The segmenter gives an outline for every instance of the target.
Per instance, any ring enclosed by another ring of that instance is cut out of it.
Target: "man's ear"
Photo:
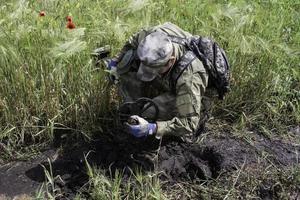
[[[159,73],[163,74],[164,73],[168,71],[175,63],[175,60],[176,62],[175,56],[172,56],[169,60],[165,67],[163,68],[162,69]]]
[[[175,64],[176,58],[175,60],[175,56],[172,56],[170,59],[168,65],[169,63],[169,67],[171,67]]]

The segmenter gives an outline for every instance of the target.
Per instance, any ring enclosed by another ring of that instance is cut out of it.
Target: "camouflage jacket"
[[[173,43],[176,60],[175,64],[169,72],[169,73],[150,82],[144,82],[137,80],[136,75],[139,65],[139,61],[136,54],[136,50],[140,41],[150,33],[157,30],[163,31],[172,36],[178,36],[182,38],[190,38],[192,35],[169,22],[164,24],[147,29],[143,29],[137,33],[130,37],[119,54],[116,57],[119,62],[117,69],[120,79],[120,87],[125,100],[134,100],[141,97],[146,97],[150,98],[158,105],[160,113],[157,123],[157,131],[156,136],[159,137],[166,135],[184,136],[191,135],[196,131],[200,118],[201,99],[207,86],[208,80],[208,75],[201,61],[190,51],[180,44]],[[188,66],[186,68],[179,77],[176,81],[171,75],[177,70],[181,70],[179,66],[184,64]],[[125,58],[130,50],[130,59]]]

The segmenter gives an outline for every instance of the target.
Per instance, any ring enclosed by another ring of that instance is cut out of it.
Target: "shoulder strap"
[[[172,35],[168,35],[168,36],[171,41],[171,42],[176,43],[180,45],[188,47],[189,41],[188,43],[188,39],[181,37]]]
[[[171,87],[173,92],[176,93],[176,84],[178,80],[184,71],[189,65],[191,62],[197,58],[195,54],[191,51],[187,51],[180,59],[177,63],[172,70],[171,75],[171,81],[172,87]]]

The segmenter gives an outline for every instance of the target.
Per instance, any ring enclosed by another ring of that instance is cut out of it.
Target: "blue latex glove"
[[[107,65],[107,69],[109,70],[113,70],[111,69],[116,68],[117,64],[117,61],[113,59],[110,59]]]
[[[130,117],[139,123],[136,125],[132,125],[128,123],[125,123],[126,128],[129,133],[138,138],[145,137],[149,136],[147,135],[152,135],[156,133],[157,126],[156,123],[150,123],[144,119],[136,115],[134,115]]]
[[[109,81],[111,81],[113,83],[117,83],[118,81],[117,66],[117,61],[113,59],[111,59],[107,61],[107,66],[106,64],[107,70],[104,70],[109,73],[109,77],[108,75]]]

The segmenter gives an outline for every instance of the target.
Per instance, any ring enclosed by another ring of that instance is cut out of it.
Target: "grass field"
[[[95,68],[89,54],[93,49],[108,44],[113,47],[113,53],[117,52],[129,36],[141,28],[169,21],[194,34],[209,36],[215,39],[227,52],[232,69],[232,90],[223,102],[216,102],[214,109],[214,117],[229,125],[238,134],[247,129],[253,129],[270,138],[275,136],[289,137],[288,131],[300,124],[300,3],[296,1],[245,1],[247,0],[201,2],[197,0],[72,0],[65,1],[52,0],[9,0],[1,3],[0,8],[0,154],[0,160],[23,159],[35,155],[39,148],[52,140],[55,127],[61,127],[75,129],[87,135],[105,129],[105,123],[99,119],[108,114],[112,97],[103,71]],[[90,177],[96,187],[92,192],[94,199],[105,199],[110,196],[115,196],[111,199],[119,199],[124,189],[120,189],[120,175],[112,178],[101,175],[101,171],[91,168]],[[153,177],[146,177],[137,189],[127,188],[136,199],[162,199],[170,197],[161,187],[159,181]],[[207,194],[212,190],[224,197],[235,194],[234,187],[221,190],[216,182],[211,182],[209,187],[201,185],[201,191]],[[66,29],[66,16],[72,16],[76,28],[72,30]],[[41,11],[45,11],[45,16],[38,16]],[[256,181],[247,179],[250,185]],[[245,179],[250,174],[243,174]]]

